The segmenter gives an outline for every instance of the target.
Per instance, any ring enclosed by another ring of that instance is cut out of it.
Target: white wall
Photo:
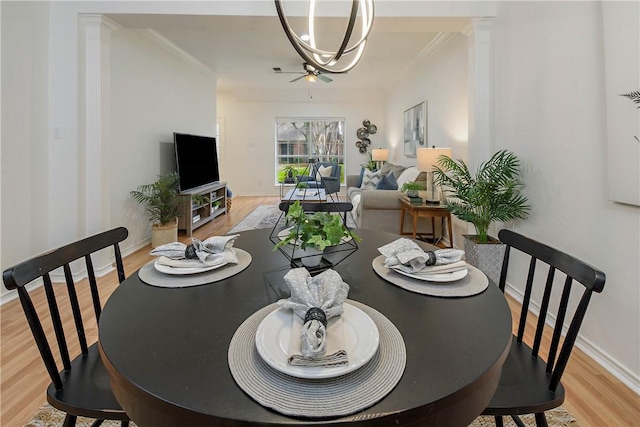
[[[427,130],[428,146],[452,148],[452,157],[467,160],[468,150],[468,60],[467,38],[458,32],[436,51],[403,76],[399,83],[389,90],[385,102],[385,135],[390,144],[390,162],[407,166],[416,166],[416,158],[404,156],[403,137],[404,111],[426,99],[428,106]],[[454,245],[462,248],[462,234],[469,232],[467,224],[453,218]]]
[[[617,375],[638,390],[640,374],[640,270],[640,210],[636,207],[609,202],[607,192],[607,181],[603,38],[600,4],[596,2],[499,2],[494,37],[495,67],[495,149],[511,149],[521,158],[524,168],[525,191],[533,208],[529,219],[516,225],[518,231],[570,253],[602,269],[608,276],[603,293],[594,296],[581,331],[580,346],[617,371]],[[638,179],[640,159],[636,159],[635,168],[616,171],[630,179]],[[520,275],[525,274],[526,265],[519,265]],[[520,293],[523,286],[513,284]]]
[[[368,160],[368,155],[360,155],[355,144],[357,140],[356,131],[366,118],[378,126],[378,133],[371,137],[373,147],[386,146],[383,132],[385,128],[382,103],[378,98],[364,99],[362,94],[336,94],[315,88],[310,100],[307,90],[273,93],[268,98],[259,93],[247,94],[218,93],[218,116],[224,119],[226,130],[224,138],[226,157],[226,171],[221,179],[227,182],[234,195],[279,195],[279,187],[275,186],[275,117],[343,117],[345,121],[345,149],[346,174],[354,174],[359,172],[361,164]],[[318,81],[317,85],[326,84]]]
[[[2,57],[2,131],[1,135],[2,165],[2,223],[2,269],[48,248],[48,233],[47,220],[49,209],[47,200],[50,189],[48,179],[48,120],[49,106],[48,83],[48,50],[49,4],[34,2],[11,3],[1,2]],[[7,294],[3,285],[0,289],[0,295]],[[61,197],[60,191],[56,191],[57,197]]]
[[[150,225],[143,208],[129,197],[129,192],[139,185],[153,182],[161,172],[161,143],[173,143],[173,131],[210,136],[215,136],[216,114],[216,82],[144,35],[142,31],[121,29],[112,34],[111,47],[111,142],[110,147],[112,170],[108,171],[111,181],[111,226],[123,225],[128,228],[130,235],[123,245],[124,250],[148,242],[150,235]]]
[[[467,39],[463,34],[455,33],[444,45],[405,74],[399,82],[386,92],[385,107],[385,120],[387,125],[384,131],[392,152],[390,159],[395,163],[403,165],[416,165],[416,158],[404,156],[403,137],[404,111],[421,102],[426,100],[428,105],[427,130],[427,146],[452,147],[454,158],[467,158],[468,124]]]

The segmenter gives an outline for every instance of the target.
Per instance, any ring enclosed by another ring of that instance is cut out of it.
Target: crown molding
[[[212,70],[208,67],[182,49],[174,43],[156,31],[151,29],[142,29],[137,31],[145,37],[175,56],[176,57],[204,75],[214,81],[218,78],[217,73]]]
[[[452,38],[458,33],[454,32],[439,32],[410,62],[403,68],[387,86],[387,87],[391,87],[418,64],[427,60],[432,56]]]

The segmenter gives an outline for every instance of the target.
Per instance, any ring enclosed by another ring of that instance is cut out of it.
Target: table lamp
[[[389,150],[387,149],[379,148],[377,149],[372,149],[372,160],[377,162],[377,168],[380,169],[383,163],[388,160],[389,156]]]
[[[437,148],[434,146],[430,148],[417,148],[417,168],[419,171],[427,173],[426,186],[427,191],[426,200],[426,204],[440,204],[440,192],[435,186],[433,169],[437,164],[438,158],[443,155],[451,157],[452,153],[451,148]]]

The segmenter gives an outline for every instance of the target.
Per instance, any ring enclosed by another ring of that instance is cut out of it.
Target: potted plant
[[[348,229],[344,224],[341,217],[327,212],[320,212],[306,213],[299,201],[295,201],[289,208],[286,217],[286,224],[294,223],[289,233],[274,246],[274,250],[289,244],[294,244],[293,252],[300,255],[303,265],[310,267],[317,266],[321,261],[323,252],[327,247],[340,244],[343,238],[352,237],[356,241],[360,241],[360,237]]]
[[[407,182],[403,184],[401,188],[401,192],[406,192],[408,197],[419,197],[419,191],[423,190],[424,188],[423,184],[416,182]]]
[[[137,201],[145,206],[147,215],[152,223],[152,234],[151,243],[152,247],[156,247],[166,243],[177,241],[178,216],[182,213],[182,207],[178,197],[179,187],[179,175],[175,172],[159,177],[154,183],[141,185],[135,190],[130,192],[130,195]]]
[[[369,156],[369,160],[365,163],[360,165],[364,168],[367,169],[368,169],[371,171],[376,171],[377,169],[377,162],[372,159],[372,154],[370,151],[368,154]]]
[[[463,160],[454,160],[447,156],[441,156],[438,160],[438,165],[434,169],[435,183],[442,186],[447,197],[444,203],[446,208],[457,217],[474,225],[477,235],[465,235],[465,250],[467,262],[479,268],[497,283],[505,247],[498,240],[488,235],[489,226],[495,221],[507,222],[526,218],[530,210],[527,198],[520,191],[523,185],[519,178],[520,163],[515,154],[506,150],[500,150],[479,166],[476,172],[473,176]],[[486,264],[481,264],[484,259]]]
[[[284,182],[287,183],[291,183],[295,182],[295,178],[298,174],[298,173],[297,169],[290,165],[288,165],[283,169],[284,177]]]

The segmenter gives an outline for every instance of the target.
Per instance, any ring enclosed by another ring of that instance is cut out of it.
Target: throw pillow
[[[315,181],[320,182],[322,177],[329,177],[331,176],[332,168],[334,166],[322,166],[322,165],[318,167],[318,173],[316,174]]]
[[[398,186],[397,182],[393,173],[389,173],[389,174],[381,178],[381,179],[376,186],[376,189],[381,190],[397,190]]]
[[[402,188],[403,184],[407,182],[411,182],[416,181],[421,172],[416,169],[418,168],[414,166],[406,168],[397,179],[398,188]]]
[[[358,180],[356,185],[359,189],[361,187],[363,179],[364,171],[367,169],[363,167],[362,167],[360,172]]]
[[[376,189],[377,184],[378,184],[382,177],[380,171],[373,172],[368,169],[364,171],[362,184],[360,188],[363,189]]]
[[[405,167],[400,165],[396,165],[392,163],[388,162],[387,162],[381,167],[382,175],[385,176],[389,174],[389,173],[393,173],[395,179],[397,180],[405,169],[407,168]]]

